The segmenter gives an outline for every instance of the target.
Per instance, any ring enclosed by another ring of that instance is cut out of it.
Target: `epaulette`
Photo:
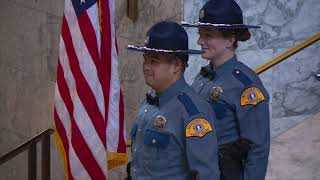
[[[243,73],[243,72],[238,69],[234,69],[233,71],[233,75],[246,87],[252,84],[252,82],[248,76]]]
[[[189,96],[184,93],[182,93],[178,95],[178,98],[181,103],[185,106],[186,110],[190,116],[192,116],[198,114],[199,112],[197,108]]]

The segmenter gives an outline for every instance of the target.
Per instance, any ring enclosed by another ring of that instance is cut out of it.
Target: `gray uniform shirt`
[[[131,174],[134,180],[151,180],[163,179],[186,180],[190,179],[207,180],[215,180],[219,179],[218,162],[217,145],[216,132],[214,122],[214,116],[208,103],[200,98],[194,90],[181,78],[167,89],[167,90],[159,95],[159,106],[151,105],[144,101],[140,107],[136,119],[136,121],[131,131],[132,143],[132,163]],[[194,122],[196,118],[201,122],[198,125],[190,126],[193,133],[194,131],[197,136],[186,137],[186,130],[190,122]],[[164,126],[159,128],[156,124],[156,117],[160,115],[166,119]],[[210,131],[203,131],[209,125],[213,129]],[[205,132],[201,138],[196,134],[201,132]],[[206,122],[209,124],[202,124]]]
[[[197,75],[192,86],[198,94],[208,101],[217,118],[216,123],[218,143],[219,145],[236,141],[240,136],[251,141],[250,149],[247,160],[245,164],[244,175],[244,180],[263,180],[266,174],[270,144],[269,109],[268,103],[269,101],[269,96],[261,81],[254,71],[242,63],[237,60],[236,56],[235,56],[214,70],[210,64],[206,68],[214,72],[213,78],[209,79],[206,75]],[[242,99],[249,101],[254,101],[258,99],[261,94],[254,92],[250,92],[250,88],[257,88],[261,92],[265,99],[255,104],[241,104]],[[210,98],[211,90],[218,87],[222,89],[222,91],[217,99]],[[244,92],[248,89],[248,93]]]

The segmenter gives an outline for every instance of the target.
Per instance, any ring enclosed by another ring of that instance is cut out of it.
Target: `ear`
[[[174,66],[174,73],[180,73],[182,71],[183,65],[182,60],[176,57],[175,59]]]
[[[231,36],[227,38],[227,47],[229,48],[233,48],[233,45],[235,41],[235,37],[236,38],[234,34],[232,35]]]

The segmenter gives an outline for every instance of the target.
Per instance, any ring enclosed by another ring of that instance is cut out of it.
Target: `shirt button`
[[[154,138],[152,141],[153,144],[157,142],[156,141]]]
[[[144,112],[147,113],[148,111],[149,110],[145,109]]]
[[[138,149],[134,148],[134,152],[138,151],[136,150]]]
[[[204,84],[205,83],[201,83],[200,86],[203,86]]]
[[[134,174],[136,171],[136,169],[133,169]]]

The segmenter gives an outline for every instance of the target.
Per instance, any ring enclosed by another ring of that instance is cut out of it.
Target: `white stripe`
[[[77,57],[79,61],[80,68],[84,76],[90,87],[90,88],[94,95],[100,111],[105,120],[105,112],[104,99],[101,84],[100,84],[98,76],[96,67],[89,53],[82,35],[80,29],[75,12],[72,5],[71,0],[66,0],[65,14],[66,20],[70,30],[70,32],[72,36],[72,41]],[[94,23],[93,26],[97,26]]]
[[[66,132],[67,137],[68,141],[71,139],[71,123],[68,111],[66,109],[64,102],[61,97],[60,94],[58,87],[58,85],[56,82],[55,93],[55,105],[56,111]]]
[[[93,23],[93,27],[96,35],[97,41],[97,45],[99,53],[101,56],[100,51],[101,41],[100,30],[99,25],[100,25],[98,12],[98,6],[96,2],[93,6],[88,9],[87,8],[87,13],[91,22],[92,25]]]
[[[58,85],[56,85],[55,94],[55,106],[59,119],[60,119],[67,134],[67,138],[69,146],[69,159],[68,159],[70,166],[70,170],[72,175],[74,179],[90,179],[90,177],[85,169],[82,165],[80,161],[75,153],[73,148],[71,144],[71,138],[70,117],[64,102],[61,97],[58,89]]]
[[[76,123],[85,141],[93,155],[95,159],[106,176],[107,172],[106,161],[106,150],[97,133],[81,101],[78,96],[75,84],[75,80],[72,73],[70,68],[68,58],[65,49],[65,45],[62,38],[60,38],[60,42],[59,57],[64,72],[64,76],[66,79],[67,85],[69,89],[71,98],[73,103],[74,109],[73,115]]]
[[[82,164],[78,158],[76,154],[72,145],[71,144],[69,151],[70,169],[71,173],[73,177],[73,179],[78,180],[90,180],[91,178],[84,167],[83,168]]]
[[[115,5],[113,0],[109,0],[110,16],[110,20],[112,44],[111,51],[112,52],[111,59],[111,73],[110,86],[109,103],[108,118],[106,134],[107,136],[107,151],[110,152],[117,152],[118,145],[119,139],[119,133],[123,133],[119,131],[119,124],[120,120],[119,113],[120,89],[118,70],[118,66],[117,55],[115,44],[115,36],[114,17]]]

